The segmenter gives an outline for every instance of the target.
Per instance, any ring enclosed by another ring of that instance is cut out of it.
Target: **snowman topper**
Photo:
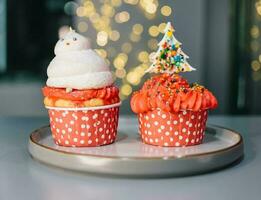
[[[173,32],[174,34],[174,29],[171,24],[172,23],[168,22],[164,31],[164,36],[162,40],[158,43],[159,48],[152,58],[152,64],[146,72],[163,73],[167,73],[171,74],[175,73],[192,71],[195,70],[187,61],[189,57],[182,51],[181,47],[182,43],[181,43],[174,37]]]
[[[59,54],[68,52],[75,51],[85,50],[90,48],[90,43],[87,38],[77,33],[70,27],[70,30],[61,37],[57,42],[54,50],[55,54],[55,55],[59,55]]]

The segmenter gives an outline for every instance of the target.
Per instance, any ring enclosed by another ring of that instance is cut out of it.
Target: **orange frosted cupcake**
[[[116,139],[118,123],[120,101],[118,88],[113,85],[113,80],[112,75],[107,64],[96,52],[89,48],[88,40],[71,29],[67,34],[62,37],[57,43],[55,47],[55,57],[50,63],[47,70],[48,79],[46,85],[42,90],[44,97],[44,104],[48,111],[50,119],[50,126],[54,142],[58,145],[72,147],[89,147],[105,145],[113,143]]]
[[[144,143],[159,146],[187,146],[196,145],[202,143],[209,109],[213,109],[217,107],[217,100],[211,92],[202,86],[196,83],[191,85],[177,73],[196,70],[188,64],[187,60],[188,56],[181,50],[181,45],[173,35],[174,30],[170,23],[168,23],[162,40],[159,44],[159,49],[153,57],[153,63],[148,70],[148,72],[160,73],[145,82],[141,90],[134,93],[131,99],[131,107],[134,113],[138,114],[139,128],[141,138]]]
[[[145,82],[145,83],[141,90],[134,93],[131,99],[131,109],[138,115],[139,127],[142,141],[145,143],[160,146],[187,146],[199,144],[202,142],[204,134],[207,118],[207,111],[216,107],[217,105],[217,101],[213,94],[205,88],[197,84],[190,86],[186,80],[177,75],[161,74],[163,75],[156,76]]]

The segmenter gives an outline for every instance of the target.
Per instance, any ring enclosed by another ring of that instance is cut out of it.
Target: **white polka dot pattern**
[[[207,110],[199,111],[196,112],[188,110],[186,111],[181,111],[177,113],[171,113],[159,109],[152,111],[138,115],[139,127],[141,138],[144,143],[158,146],[175,147],[189,146],[196,145],[202,143],[203,138],[206,125],[207,117]]]
[[[79,111],[61,110],[56,110],[52,109],[48,110],[50,119],[50,125],[54,141],[58,145],[62,146],[75,147],[89,147],[105,145],[113,143],[116,139],[118,123],[119,113],[119,107],[115,107],[113,108],[104,109],[98,110]]]

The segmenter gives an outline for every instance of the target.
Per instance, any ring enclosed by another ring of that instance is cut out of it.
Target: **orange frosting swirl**
[[[89,100],[95,98],[103,99],[104,100],[108,100],[117,98],[119,103],[119,90],[116,86],[112,86],[106,87],[99,89],[94,89],[78,90],[74,89],[70,92],[66,92],[66,89],[64,88],[58,88],[45,86],[45,87],[42,88],[42,92],[45,97],[48,97],[56,99],[62,99],[76,101],[84,101]]]
[[[145,82],[141,90],[134,93],[131,99],[131,107],[134,113],[142,113],[159,108],[165,111],[170,112],[178,112],[181,110],[189,110],[196,111],[203,110],[212,109],[216,108],[218,104],[217,100],[213,94],[208,90],[202,86],[195,84],[190,86],[186,80],[180,76],[176,74],[172,75],[166,74],[160,74],[162,75],[155,76]]]

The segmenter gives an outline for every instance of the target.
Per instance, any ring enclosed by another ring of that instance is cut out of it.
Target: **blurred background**
[[[129,99],[132,92],[140,88],[142,84],[149,76],[143,72],[149,67],[149,55],[157,49],[157,43],[163,36],[163,31],[167,21],[171,21],[174,26],[176,38],[183,43],[183,51],[190,56],[189,62],[198,71],[183,74],[192,82],[196,81],[210,89],[217,97],[219,101],[219,108],[211,113],[218,114],[261,114],[261,108],[261,51],[261,38],[260,34],[261,20],[261,0],[137,0],[79,0],[75,1],[61,0],[0,0],[0,116],[42,116],[47,115],[42,103],[41,87],[46,83],[46,70],[49,63],[54,56],[54,46],[61,33],[71,27],[90,39],[93,48],[110,63],[111,70],[115,73],[117,86],[119,86],[123,103],[121,113],[130,115]]]

